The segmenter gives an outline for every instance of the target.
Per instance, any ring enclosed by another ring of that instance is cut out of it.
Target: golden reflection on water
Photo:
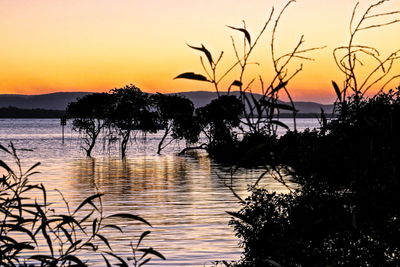
[[[222,177],[227,183],[231,182],[229,172],[212,162],[206,155],[194,153],[184,157],[174,156],[174,147],[164,153],[169,156],[153,155],[159,139],[156,135],[145,145],[144,150],[138,149],[135,144],[130,147],[130,157],[124,161],[114,157],[118,157],[118,148],[110,152],[96,151],[95,158],[85,158],[79,148],[79,141],[76,135],[68,134],[64,145],[60,139],[60,128],[58,120],[3,120],[0,124],[0,138],[3,145],[12,140],[17,148],[32,148],[35,152],[19,151],[25,170],[40,160],[43,164],[36,169],[41,173],[30,177],[32,183],[43,183],[46,187],[49,201],[58,213],[68,213],[59,193],[53,189],[58,189],[62,192],[72,208],[76,208],[85,198],[98,192],[104,193],[103,200],[104,211],[108,214],[117,212],[132,213],[143,217],[153,225],[152,229],[136,223],[128,225],[133,231],[122,237],[117,237],[114,232],[104,233],[116,242],[115,252],[128,253],[130,249],[123,245],[136,240],[144,230],[152,230],[151,234],[145,241],[146,245],[156,248],[166,256],[167,261],[154,261],[151,266],[210,266],[212,261],[240,259],[241,250],[238,246],[239,239],[235,237],[232,229],[228,224],[230,218],[225,211],[236,211],[240,208],[237,200],[216,174]],[[232,185],[241,196],[248,194],[247,185],[253,183],[264,170],[238,170],[232,179]],[[286,188],[267,176],[262,185],[273,191],[281,191]],[[11,159],[3,156],[2,160],[14,166]],[[105,262],[101,262],[98,266],[103,266]],[[15,135],[15,133],[25,133],[22,135]]]
[[[123,160],[115,158],[106,158],[101,160],[93,158],[85,158],[77,159],[72,162],[71,174],[68,175],[75,178],[68,181],[74,188],[78,190],[82,189],[82,185],[88,186],[93,190],[99,189],[101,191],[103,189],[112,190],[104,192],[116,195],[131,194],[135,192],[142,192],[148,190],[168,190],[173,191],[177,190],[189,191],[193,189],[189,185],[193,182],[188,179],[193,176],[198,176],[201,174],[201,179],[208,179],[211,175],[211,167],[210,160],[205,157],[200,157],[195,160],[183,157],[167,156],[159,156],[153,157],[149,156]]]

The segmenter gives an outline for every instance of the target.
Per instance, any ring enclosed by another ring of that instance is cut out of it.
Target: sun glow
[[[148,92],[168,92],[202,90],[213,91],[213,87],[203,82],[179,80],[172,80],[177,75],[185,71],[202,72],[198,52],[187,47],[185,43],[196,45],[202,43],[216,56],[221,50],[225,51],[224,61],[227,67],[234,58],[230,35],[240,41],[242,36],[225,26],[229,25],[241,27],[243,18],[254,37],[266,20],[273,4],[277,12],[282,6],[282,1],[269,1],[253,0],[249,3],[225,0],[215,1],[207,0],[199,2],[177,0],[169,1],[127,1],[86,0],[56,1],[48,0],[24,1],[2,0],[0,4],[0,25],[2,50],[0,54],[0,93],[37,94],[58,91],[105,91],[131,83]],[[339,81],[343,79],[333,61],[332,52],[335,47],[347,44],[349,33],[348,27],[351,14],[356,1],[343,0],[333,1],[301,0],[290,7],[281,20],[276,41],[279,53],[289,52],[295,46],[301,35],[305,36],[305,47],[328,46],[323,50],[309,53],[316,60],[303,62],[303,71],[289,84],[296,100],[309,100],[329,102],[335,99],[330,80]],[[398,48],[400,24],[372,30],[360,35],[359,42],[378,47],[384,56]],[[251,67],[246,77],[256,77],[261,74],[266,79],[271,76],[269,47],[271,26],[259,44],[252,59],[261,65]],[[397,6],[394,0],[385,4],[385,10],[394,10]],[[366,1],[358,9],[363,10],[372,1]],[[393,73],[400,73],[399,65],[393,68]],[[253,91],[259,90],[259,86],[254,85]],[[290,67],[296,69],[298,64]]]

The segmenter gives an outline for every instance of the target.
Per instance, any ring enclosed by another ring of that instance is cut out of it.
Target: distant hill
[[[294,102],[296,108],[300,114],[320,114],[322,107],[327,115],[333,112],[333,104],[322,104],[314,102],[308,102],[300,101],[298,102]],[[212,101],[212,100],[217,98],[217,94],[215,92],[201,91],[193,91],[191,92],[182,92],[178,94],[182,95],[190,99],[194,103],[195,107],[199,107],[204,106]],[[240,95],[238,91],[230,93],[237,96]],[[253,94],[257,99],[262,96],[259,94]],[[225,92],[221,92],[221,94],[226,94]],[[281,103],[286,103],[285,101]]]
[[[55,93],[38,95],[27,95],[5,94],[0,94],[0,108],[5,107],[16,107],[22,109],[35,109],[58,110],[65,110],[69,102],[76,101],[77,98],[92,93],[90,92],[59,92]],[[196,108],[208,104],[212,100],[217,98],[217,94],[215,92],[203,91],[194,91],[190,92],[185,92],[177,93],[190,99],[194,104]],[[320,114],[320,108],[323,108],[327,114],[331,113],[334,105],[326,105],[313,102],[295,102],[295,105],[300,114]],[[233,94],[238,95],[238,92],[232,92]],[[257,97],[261,97],[261,95],[254,94]]]
[[[37,109],[60,110],[65,110],[65,109],[69,102],[73,102],[79,97],[89,94],[89,92],[59,92],[55,93],[36,95],[28,95],[6,94],[0,94],[0,107],[16,107],[22,109]]]

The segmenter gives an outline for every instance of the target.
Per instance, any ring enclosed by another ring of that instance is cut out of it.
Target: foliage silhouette
[[[225,70],[221,70],[221,66],[224,56],[223,50],[216,58],[204,45],[198,46],[187,45],[193,49],[201,52],[200,62],[205,74],[196,74],[192,72],[183,73],[174,78],[191,79],[211,83],[216,91],[219,98],[225,97],[221,93],[221,83],[230,84],[226,91],[229,96],[232,89],[236,87],[239,91],[239,99],[241,103],[241,110],[240,114],[242,121],[233,127],[239,127],[246,143],[250,140],[255,140],[263,136],[266,142],[275,137],[278,127],[288,128],[279,118],[281,110],[285,110],[293,113],[294,124],[296,129],[296,110],[288,88],[288,83],[302,71],[302,64],[298,65],[293,71],[289,69],[300,60],[313,60],[307,57],[307,53],[322,48],[303,48],[304,36],[301,36],[291,51],[279,54],[276,48],[276,36],[280,20],[287,9],[295,0],[289,0],[279,13],[275,14],[276,10],[272,9],[264,25],[255,37],[248,31],[244,21],[242,27],[226,26],[232,30],[239,32],[243,37],[241,45],[231,36],[234,55],[234,63],[229,66]],[[220,132],[212,132],[215,124],[210,116],[205,120],[200,117],[200,123],[206,131],[202,130],[208,139],[208,150],[210,155],[216,159],[238,164],[244,160],[237,160],[244,153],[249,155],[249,151],[245,151],[246,147],[252,149],[244,144],[240,144],[241,140],[233,136],[230,129],[222,126]],[[274,74],[271,79],[269,84],[265,83],[261,76],[246,82],[245,78],[249,66],[253,64],[260,65],[251,61],[253,53],[270,24],[272,24],[270,48],[272,65]],[[263,94],[259,99],[252,93],[255,81],[259,80],[259,90]],[[290,100],[291,105],[282,105],[279,100],[283,94]],[[225,81],[231,78],[233,71],[238,71],[237,78],[232,81]],[[213,135],[219,135],[215,143]],[[197,148],[205,148],[204,145]],[[203,113],[200,108],[199,114]],[[218,124],[216,128],[221,128]]]
[[[335,62],[338,68],[344,75],[344,80],[341,87],[336,82],[332,81],[337,97],[337,104],[340,105],[342,115],[346,112],[346,106],[348,101],[352,101],[357,104],[366,94],[369,90],[381,83],[382,84],[378,93],[384,91],[385,87],[395,80],[400,78],[399,74],[393,75],[392,71],[395,63],[400,59],[400,49],[392,52],[386,57],[382,57],[378,49],[374,47],[366,45],[361,45],[357,43],[357,37],[364,32],[371,29],[381,28],[392,24],[399,23],[400,19],[394,17],[400,14],[398,10],[387,12],[380,11],[381,7],[391,0],[381,0],[371,5],[357,17],[359,3],[354,7],[349,26],[350,32],[349,42],[346,45],[337,47],[333,51]],[[375,63],[366,65],[362,62],[370,60]]]
[[[397,58],[395,51],[387,60],[378,60],[376,56],[379,52],[374,48],[354,44],[355,35],[360,31],[396,23],[397,20],[380,24],[366,24],[369,19],[400,14],[398,11],[383,13],[371,13],[388,0],[384,0],[371,5],[361,17],[360,21],[353,26],[357,5],[353,12],[350,28],[351,36],[349,45],[335,49],[335,53],[344,49],[346,53],[339,61],[336,53],[335,58],[345,77],[342,89],[336,82],[332,83],[338,98],[336,104],[338,117],[330,122],[325,117],[321,117],[321,129],[301,132],[289,132],[272,142],[259,154],[270,155],[264,158],[267,169],[280,177],[282,182],[290,178],[296,181],[300,188],[291,189],[285,194],[279,194],[255,187],[252,188],[252,195],[244,201],[243,208],[237,213],[230,213],[234,218],[231,222],[242,242],[245,251],[242,260],[232,265],[237,266],[400,266],[400,261],[399,186],[398,160],[400,156],[400,95],[399,88],[384,93],[382,89],[373,98],[366,98],[365,93],[388,75],[393,63]],[[366,54],[379,61],[378,67],[369,72],[364,80],[359,77],[359,54]],[[395,75],[383,84],[385,86],[399,76]],[[372,75],[378,75],[376,79],[372,79]],[[383,73],[378,74],[381,68]]]
[[[207,105],[196,110],[196,115],[201,129],[207,139],[207,149],[211,156],[221,161],[225,155],[229,155],[229,152],[225,149],[231,150],[233,149],[237,140],[236,134],[233,131],[234,128],[239,126],[241,122],[240,118],[243,110],[241,101],[233,95],[222,95]],[[220,155],[218,153],[220,152],[224,152]]]
[[[151,100],[148,94],[144,93],[137,87],[133,85],[129,85],[118,89],[113,89],[111,92],[114,98],[114,104],[115,106],[110,116],[110,123],[113,129],[115,129],[122,139],[121,142],[121,157],[125,159],[127,146],[133,133],[137,134],[139,131],[144,134],[148,132],[156,132],[158,128],[157,125],[157,116],[155,112],[151,110]]]
[[[151,95],[152,105],[156,107],[158,124],[164,129],[164,133],[158,145],[157,154],[160,154],[163,149],[174,140],[181,139],[185,139],[189,143],[195,143],[198,141],[200,130],[195,120],[194,113],[195,110],[192,102],[188,99],[179,95],[166,95],[158,93],[152,96]],[[169,134],[172,138],[165,146],[164,143]]]
[[[146,220],[137,215],[121,213],[106,215],[101,202],[102,193],[96,194],[88,197],[75,208],[71,207],[60,191],[67,213],[58,213],[48,201],[46,188],[41,184],[34,184],[29,181],[30,176],[37,174],[36,169],[40,163],[34,165],[26,171],[22,168],[16,149],[11,142],[9,148],[0,145],[0,150],[16,161],[17,171],[0,159],[0,167],[5,173],[0,180],[0,218],[2,222],[0,226],[0,263],[4,266],[30,266],[34,265],[47,266],[90,266],[91,262],[88,256],[93,255],[103,257],[105,265],[110,266],[111,263],[116,262],[122,266],[129,266],[130,262],[135,266],[141,266],[149,262],[152,256],[165,259],[162,254],[152,248],[143,248],[140,243],[150,232],[144,232],[135,246],[131,243],[132,255],[125,259],[112,250],[113,244],[104,232],[114,230],[114,235],[125,234],[125,229],[112,222],[114,218],[121,218],[125,220],[131,220],[151,226]]]
[[[244,257],[238,266],[258,266],[270,262],[266,266],[276,266],[273,262],[283,266],[398,266],[400,262],[400,226],[397,219],[400,215],[399,202],[399,186],[398,159],[400,155],[400,144],[398,136],[400,135],[400,103],[399,90],[384,94],[380,94],[371,99],[363,99],[349,108],[351,116],[328,123],[325,134],[317,131],[291,132],[280,138],[274,151],[276,163],[284,165],[291,176],[302,187],[287,194],[276,194],[263,189],[254,189],[252,195],[238,214],[232,214],[235,218],[232,223],[242,240],[245,251]]]
[[[68,117],[73,119],[73,129],[82,134],[82,139],[85,144],[81,146],[85,151],[87,156],[91,158],[91,153],[95,145],[97,138],[104,129],[109,126],[109,115],[111,112],[113,103],[111,95],[104,93],[94,93],[83,97],[74,102],[69,103],[66,110],[66,113]]]

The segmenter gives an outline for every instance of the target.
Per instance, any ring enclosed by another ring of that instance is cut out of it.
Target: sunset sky
[[[147,92],[170,92],[200,90],[213,90],[212,86],[203,82],[172,79],[179,74],[188,71],[202,73],[199,57],[201,53],[187,47],[186,43],[197,46],[203,43],[217,57],[221,50],[225,51],[223,62],[226,67],[234,58],[230,36],[242,41],[242,34],[226,27],[226,25],[241,27],[244,19],[250,33],[256,34],[266,21],[273,5],[278,12],[286,1],[268,0],[205,0],[199,1],[177,0],[63,0],[0,0],[0,45],[0,93],[37,94],[60,91],[105,91],[132,83]],[[346,44],[349,34],[348,27],[352,10],[357,1],[351,0],[298,0],[285,13],[279,28],[276,42],[278,54],[287,53],[295,46],[301,35],[305,34],[304,48],[326,46],[324,50],[308,53],[316,60],[304,62],[303,72],[289,84],[295,100],[309,100],[327,103],[334,100],[331,79],[340,82],[343,78],[335,66],[332,54],[333,48]],[[383,57],[400,48],[400,23],[383,28],[371,30],[359,36],[358,42],[379,48]],[[252,60],[261,64],[252,65],[246,78],[250,79],[260,74],[267,82],[272,73],[269,49],[271,26],[258,45]],[[384,5],[383,11],[391,11],[400,8],[399,0],[392,0]],[[376,1],[361,0],[360,11]],[[394,67],[394,74],[400,74],[399,64]],[[251,89],[256,92],[260,89],[256,83]],[[294,71],[298,64],[290,66]],[[236,78],[231,76],[229,82]],[[393,86],[399,85],[398,80]]]

